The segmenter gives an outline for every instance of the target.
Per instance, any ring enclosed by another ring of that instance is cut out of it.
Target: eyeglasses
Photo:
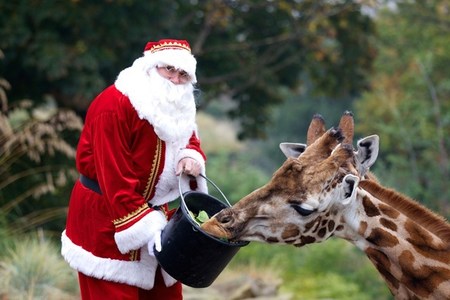
[[[168,65],[166,66],[159,67],[163,70],[164,70],[169,77],[173,77],[178,75],[179,77],[180,82],[185,83],[192,81],[190,76],[186,71],[178,69],[173,66]]]

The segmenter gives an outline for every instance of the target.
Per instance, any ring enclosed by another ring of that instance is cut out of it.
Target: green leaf
[[[198,222],[202,224],[207,221],[209,220],[209,216],[208,215],[205,211],[201,210],[197,216],[196,218]]]
[[[191,211],[189,211],[189,214],[192,220],[199,225],[201,225],[197,220],[195,214]]]

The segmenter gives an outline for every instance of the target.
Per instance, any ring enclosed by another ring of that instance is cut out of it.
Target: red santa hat
[[[191,49],[189,43],[185,40],[163,39],[156,42],[148,42],[144,50],[144,54],[146,58],[151,59],[155,66],[169,65],[179,69],[183,70],[189,74],[192,79],[192,83],[198,82],[195,75],[196,69],[196,61],[195,57],[191,53]]]

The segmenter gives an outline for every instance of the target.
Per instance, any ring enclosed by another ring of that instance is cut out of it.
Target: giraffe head
[[[340,215],[345,208],[356,196],[356,189],[360,178],[375,161],[378,150],[378,136],[368,137],[358,142],[358,151],[354,151],[351,142],[353,138],[352,116],[346,113],[341,120],[340,126],[325,131],[323,119],[319,116],[314,117],[308,130],[307,145],[292,143],[284,143],[280,145],[282,151],[288,158],[284,163],[274,174],[271,180],[265,185],[249,194],[231,207],[223,210],[214,216],[207,222],[203,224],[203,229],[210,234],[231,240],[292,244],[298,246],[325,240],[341,229],[340,223]],[[352,122],[342,122],[346,120]]]

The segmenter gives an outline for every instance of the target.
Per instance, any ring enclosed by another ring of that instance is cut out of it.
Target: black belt
[[[79,179],[82,185],[91,190],[101,195],[102,195],[101,189],[100,188],[98,182],[87,177],[81,174]],[[153,209],[162,211],[167,218],[167,212],[163,206],[155,206],[148,202],[148,206]]]
[[[79,179],[82,184],[87,188],[101,195],[102,195],[101,189],[100,188],[98,182],[87,177],[81,174]]]

